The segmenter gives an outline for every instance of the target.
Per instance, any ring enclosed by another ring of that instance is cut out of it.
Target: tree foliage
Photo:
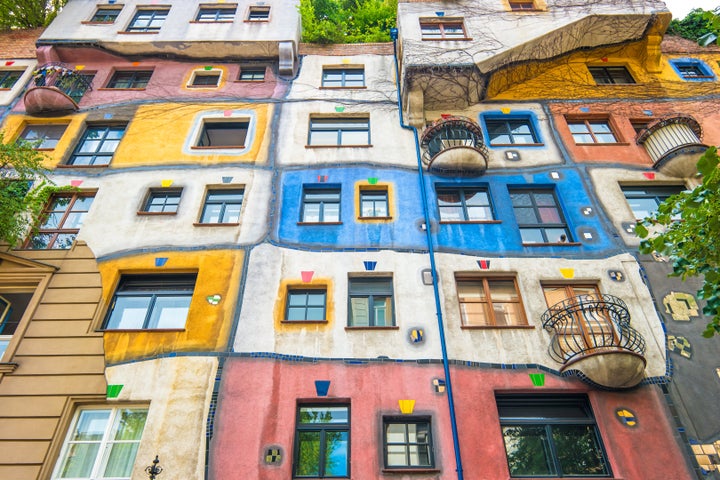
[[[690,191],[685,191],[671,197],[661,204],[655,214],[641,221],[636,227],[636,233],[643,239],[640,246],[640,252],[645,253],[657,252],[670,258],[673,271],[671,275],[684,279],[694,276],[703,276],[704,282],[697,295],[706,302],[703,313],[712,318],[702,336],[709,338],[716,334],[720,335],[720,170],[718,166],[720,162],[716,147],[710,147],[697,163],[698,172],[702,175],[702,184]]]
[[[684,19],[673,19],[670,24],[667,31],[668,34],[676,35],[691,40],[696,41],[704,45],[715,42],[720,43],[720,17],[717,10],[713,11],[706,11],[702,9],[693,9]]]
[[[389,29],[395,26],[396,20],[397,0],[301,0],[298,8],[301,15],[302,29],[302,38],[303,42],[326,44],[341,43],[390,42]]]
[[[32,28],[46,26],[54,19],[60,9],[66,4],[68,0],[0,0],[0,30],[21,29]]]

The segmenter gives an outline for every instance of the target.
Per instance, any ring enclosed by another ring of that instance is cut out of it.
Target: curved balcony
[[[692,176],[697,172],[696,165],[700,156],[709,148],[701,142],[702,130],[698,122],[692,117],[688,115],[673,115],[653,121],[637,135],[637,143],[644,146],[654,163],[653,167],[663,173],[675,177],[684,178]]]
[[[423,133],[421,143],[423,151],[422,159],[429,171],[439,174],[452,175],[477,176],[482,174],[487,169],[488,161],[488,152],[483,140],[482,132],[480,126],[469,118],[458,116],[445,115],[431,124]]]
[[[646,362],[644,355],[645,349],[645,340],[637,331],[630,326],[630,315],[626,305],[621,299],[610,295],[582,295],[567,299],[550,307],[542,316],[543,327],[554,334],[548,352],[553,359],[563,364],[561,371],[578,370],[594,383],[610,388],[628,388],[636,385],[643,379]]]
[[[29,88],[23,97],[27,113],[32,114],[62,112],[78,109],[78,104],[85,92],[92,89],[84,76],[62,64],[50,63],[40,67],[33,72],[34,78],[34,85]]]

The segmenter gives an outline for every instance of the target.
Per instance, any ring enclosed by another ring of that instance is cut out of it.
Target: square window
[[[429,417],[383,417],[384,466],[388,469],[426,469],[433,468],[434,464],[431,423]]]
[[[260,66],[258,67],[241,67],[239,78],[239,81],[248,82],[262,82],[265,80],[266,68],[265,66]]]
[[[448,187],[438,186],[437,190],[437,196],[438,208],[441,222],[474,222],[491,221],[494,219],[488,189],[483,187]]]
[[[0,70],[0,89],[12,89],[16,82],[20,79],[24,72],[24,70]]]
[[[485,122],[491,146],[528,145],[536,145],[541,143],[530,118],[504,118],[487,116],[483,117]]]
[[[217,71],[197,71],[194,72],[191,80],[189,86],[196,87],[216,87],[219,85],[221,77],[221,73]]]
[[[18,140],[32,143],[35,149],[54,149],[57,145],[60,139],[67,128],[67,124],[32,124],[25,127]]]
[[[136,275],[136,274],[122,276],[115,292],[111,306],[106,318],[104,328],[108,330],[171,329],[183,329],[187,319],[197,275],[189,274]]]
[[[244,189],[240,188],[232,189],[219,188],[221,189],[211,189],[207,191],[200,220],[200,223],[209,224],[233,224],[239,222],[240,215],[244,194]]]
[[[333,185],[325,186],[305,186],[303,190],[301,222],[306,223],[340,223],[341,190],[339,186]]]
[[[670,64],[676,72],[683,80],[692,81],[711,81],[715,79],[715,75],[710,67],[700,60],[696,59],[685,59],[679,60],[675,59],[671,59]]]
[[[298,405],[294,447],[293,470],[293,478],[350,478],[350,410],[349,405],[335,404],[321,404],[319,405]]]
[[[528,325],[524,312],[515,277],[493,277],[469,275],[456,275],[456,283],[461,316],[463,326],[509,326]]]
[[[365,86],[365,82],[364,67],[323,67],[321,87],[332,88],[340,88],[363,87]]]
[[[685,190],[685,186],[675,185],[666,185],[664,186],[626,186],[622,187],[622,191],[636,219],[641,220],[652,215],[657,212],[657,207],[670,197]]]
[[[327,289],[302,289],[290,288],[287,293],[287,300],[285,321],[291,322],[295,321],[302,322],[327,322],[326,313]]]
[[[549,189],[539,189],[535,190],[525,189],[510,189],[511,202],[520,231],[523,244],[562,243],[572,242],[572,238],[553,190]]]
[[[349,301],[349,310],[348,327],[382,327],[395,326],[393,303],[392,277],[355,277],[348,279]]]
[[[223,121],[221,120],[215,121],[205,120],[203,125],[196,147],[205,148],[245,148],[245,143],[249,127],[249,121]]]
[[[169,9],[142,9],[137,11],[126,30],[130,32],[158,33],[162,26],[169,12]]]
[[[587,66],[593,78],[598,85],[607,84],[635,84],[636,82],[626,67],[622,66]]]
[[[115,152],[125,132],[125,125],[119,125],[111,126],[109,125],[92,125],[87,127],[80,141],[76,147],[67,165],[80,166],[106,166],[110,163]]]
[[[269,20],[270,10],[270,6],[250,6],[248,13],[247,21],[252,22],[265,22]]]
[[[568,126],[572,136],[576,144],[604,144],[617,143],[617,140],[611,128],[609,121],[605,119],[599,119],[595,120],[587,119],[568,120]]]
[[[425,40],[468,40],[464,26],[464,20],[461,18],[448,18],[446,17],[441,20],[434,18],[420,18],[421,39]]]
[[[200,8],[195,19],[196,22],[233,22],[236,11],[236,6],[205,6]]]
[[[509,4],[512,11],[530,11],[537,10],[533,1],[518,1],[510,0]]]
[[[161,189],[152,189],[149,191],[142,210],[140,213],[168,214],[172,215],[177,213],[179,206],[182,190],[181,188],[163,188]]]
[[[322,118],[320,117],[311,117],[310,122],[308,144],[314,146],[365,146],[370,145],[370,135],[369,118],[335,117]]]
[[[387,188],[360,188],[360,218],[389,218],[389,213],[388,192]]]
[[[106,88],[123,89],[142,89],[146,88],[152,75],[152,71],[116,71],[111,78]]]
[[[34,291],[27,291],[23,288],[16,289],[4,287],[0,291],[0,361],[4,360],[2,358],[11,340],[34,294]],[[9,359],[5,359],[4,361],[9,361]]]
[[[84,408],[77,411],[63,444],[61,452],[52,476],[52,480],[70,478],[79,479],[114,478],[130,479],[135,468],[135,461],[147,416],[147,409],[143,408],[124,407],[120,408]]]
[[[610,477],[611,473],[598,430],[587,398],[583,396],[556,396],[546,395],[526,396],[496,395],[496,400],[509,468],[511,477]]]
[[[79,193],[56,194],[51,197],[42,214],[42,219],[37,232],[28,240],[26,248],[33,249],[70,249],[94,200],[94,193]]]
[[[106,23],[111,24],[115,22],[121,11],[121,7],[114,8],[102,6],[104,7],[98,7],[98,8],[90,20],[91,23]]]

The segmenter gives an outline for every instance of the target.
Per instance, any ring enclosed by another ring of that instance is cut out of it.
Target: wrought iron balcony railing
[[[483,140],[482,131],[479,125],[468,117],[445,115],[426,128],[422,135],[421,146],[423,150],[423,161],[429,170],[438,173],[468,175],[480,175],[487,169],[488,152]]]
[[[654,168],[670,175],[682,177],[690,176],[695,173],[695,165],[699,157],[709,148],[701,142],[702,136],[702,130],[699,123],[690,115],[679,115],[675,114],[658,119],[648,124],[644,130],[640,131],[636,138],[636,142],[644,147],[654,163]]]
[[[37,68],[33,73],[34,85],[29,88],[25,95],[25,103],[28,113],[36,113],[77,109],[77,105],[83,96],[91,87],[86,77],[65,65],[60,63],[49,63]]]

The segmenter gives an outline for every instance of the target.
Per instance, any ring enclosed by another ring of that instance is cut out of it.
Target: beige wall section
[[[106,394],[102,335],[91,330],[90,326],[101,297],[101,281],[94,255],[84,243],[80,242],[71,250],[40,250],[0,253],[0,291],[34,288],[36,292],[12,339],[0,366],[0,469],[0,478],[11,480],[34,480],[39,478],[41,466],[47,459],[51,442],[64,434],[60,429],[63,413],[71,397],[77,400],[102,397]]]

